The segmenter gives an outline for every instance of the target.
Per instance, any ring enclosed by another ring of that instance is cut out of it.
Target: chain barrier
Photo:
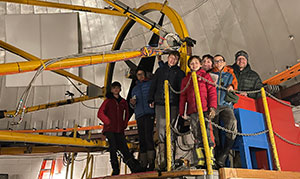
[[[263,134],[269,132],[269,130],[268,129],[263,131],[252,133],[241,133],[237,131],[233,131],[219,125],[210,120],[211,119],[204,118],[205,120],[206,121],[210,123],[215,127],[221,130],[234,135],[245,136],[255,136]]]
[[[299,143],[295,143],[288,140],[283,137],[274,131],[273,131],[275,135],[281,139],[282,140],[292,145],[299,146],[300,146],[300,144]]]
[[[213,82],[201,76],[197,75],[197,77],[198,77],[202,80],[220,89],[227,91],[227,88],[224,87],[220,85],[216,84]],[[170,83],[168,83],[169,86],[171,91],[176,94],[179,94],[185,91],[188,87],[190,83],[192,77],[191,74],[189,80],[183,90],[179,91],[177,91],[172,87]],[[244,91],[232,90],[234,92],[238,93],[242,93],[244,92],[248,94],[255,93],[259,93],[261,92],[260,88],[259,90],[248,91]],[[285,102],[284,104],[286,104]]]
[[[190,77],[186,85],[181,91],[177,91],[173,88],[169,82],[168,81],[168,86],[169,86],[171,91],[176,94],[180,94],[184,92],[188,87],[192,78],[191,74]]]
[[[270,93],[266,91],[266,94],[271,98],[282,104],[292,108],[298,107],[293,105],[292,105],[285,102],[280,99],[276,98],[275,96]],[[202,80],[216,87],[217,88],[227,91],[227,88],[224,87],[220,85],[216,84],[213,82],[201,76],[197,75],[197,77],[198,77]],[[191,78],[191,76],[187,84],[183,90],[179,91],[174,90],[170,84],[171,83],[168,83],[170,88],[173,93],[178,94],[179,94],[185,91],[189,85]],[[255,93],[259,93],[261,92],[260,88],[259,90],[248,91],[244,91],[232,90],[233,92],[238,93],[242,93],[244,92],[248,94]]]
[[[269,130],[266,130],[254,133],[246,133],[248,134],[237,132],[239,131],[233,131],[219,125],[213,122],[212,120],[205,118],[205,121],[209,122],[215,127],[227,133],[234,134],[232,135],[247,136],[255,136],[263,134],[269,132]],[[270,93],[266,91],[266,94],[271,98],[280,103],[289,107],[293,108],[298,107],[287,103],[282,100],[275,97],[275,96]],[[205,78],[198,75],[197,76],[197,77],[206,82],[220,89],[228,91],[226,90],[228,89],[211,81]],[[171,83],[168,83],[171,91],[176,94],[179,94],[183,92],[187,89],[189,85],[191,80],[191,75],[189,79],[189,80],[183,90],[179,91],[174,90],[170,84]],[[287,143],[292,144],[290,145],[300,146],[300,144],[288,140],[280,135],[274,131],[273,131],[276,136]],[[246,92],[247,94],[254,93],[258,93],[262,91],[260,90],[248,91],[244,91],[232,90],[234,92],[239,93]],[[179,136],[183,136],[188,134],[191,132],[181,133],[177,130],[171,125],[171,129]]]
[[[227,88],[224,87],[220,85],[216,84],[213,82],[201,76],[197,75],[197,77],[198,77],[202,80],[216,87],[217,88],[227,91]],[[233,92],[238,93],[245,93],[250,94],[259,93],[261,92],[260,88],[259,90],[248,91],[244,91],[232,90]]]
[[[234,135],[245,136],[255,136],[263,134],[269,132],[269,130],[268,129],[263,131],[252,133],[241,133],[237,131],[233,131],[221,126],[217,124],[211,120],[206,118],[204,118],[205,120],[206,121],[210,123],[215,127],[223,131]],[[171,128],[174,133],[179,136],[183,136],[188,134],[192,131],[184,132],[186,133],[181,133],[175,128],[171,125],[170,126]]]
[[[266,91],[266,94],[273,99],[280,103],[290,107],[293,108],[297,107],[296,106],[286,103],[283,101],[277,98],[270,93]]]

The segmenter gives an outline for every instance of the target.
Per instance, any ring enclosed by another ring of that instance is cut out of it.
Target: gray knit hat
[[[243,50],[238,51],[235,55],[235,62],[239,56],[244,56],[247,60],[248,62],[249,58],[247,57],[249,57],[247,52]]]

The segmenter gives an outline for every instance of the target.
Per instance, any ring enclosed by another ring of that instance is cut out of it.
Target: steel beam
[[[126,16],[115,10],[106,9],[102,9],[90,7],[81,6],[77,5],[73,5],[58,3],[44,1],[34,0],[0,0],[0,1],[5,2],[16,3],[23,4],[40,6],[56,8],[73,10],[78,11],[89,12],[103,14],[119,16]]]
[[[54,133],[65,132],[69,132],[74,131],[74,128],[66,128],[64,129],[48,129],[32,130],[15,130],[12,132],[25,133]],[[103,126],[101,125],[95,125],[97,126],[93,126],[81,127],[76,130],[79,131],[86,131],[95,130],[99,130],[103,129]],[[128,127],[136,126],[136,122],[135,120],[133,121],[129,121],[128,123]],[[8,132],[11,130],[0,130],[3,131]]]
[[[88,147],[101,147],[103,143],[103,141],[97,140],[93,140],[89,141],[78,138],[66,137],[50,136],[42,135],[28,134],[12,132],[8,132],[0,131],[0,142],[14,142],[33,143],[51,145],[60,145],[69,146]]]
[[[0,47],[1,47],[6,50],[19,56],[29,61],[40,61],[43,60],[39,58],[20,49],[9,44],[5,42],[0,40]],[[52,72],[54,72],[63,76],[69,77],[86,85],[88,85],[92,84],[96,86],[98,86],[78,76],[64,70],[55,70]]]
[[[71,151],[78,152],[91,152],[98,151],[106,149],[107,145],[103,148],[99,147],[95,148],[77,147],[61,146],[28,146],[26,147],[1,147],[0,150],[0,155],[16,155],[33,154],[52,153],[69,152],[73,152]]]
[[[268,79],[263,82],[265,84],[274,85],[278,85],[297,76],[300,75],[300,63],[297,64],[280,73]]]
[[[119,61],[123,61],[134,58],[148,56],[148,55],[145,55],[144,55],[142,51],[131,51],[129,52],[124,52],[113,54],[108,54],[90,55],[63,59],[46,67],[45,71],[46,70],[54,70],[70,68],[77,67],[92,65],[104,63],[109,63]],[[45,64],[48,60],[41,60],[41,61],[19,62],[0,64],[0,75],[4,75],[20,73],[26,72],[33,71],[37,70],[40,66]],[[151,54],[149,56],[153,56],[163,53],[161,52],[153,52],[155,53]]]
[[[95,99],[100,97],[93,97],[84,96],[80,97],[71,99],[64,100],[53,102],[47,104],[43,104],[29,107],[26,108],[25,113],[27,113],[36,111],[50,108],[57,107],[65,105],[71,104],[88,100],[90,100]],[[10,116],[13,116],[15,114],[16,110],[14,110],[10,111],[4,112],[4,114],[3,118]],[[22,113],[22,109],[21,109],[18,114],[18,115]],[[103,96],[104,95],[100,96],[103,97]]]

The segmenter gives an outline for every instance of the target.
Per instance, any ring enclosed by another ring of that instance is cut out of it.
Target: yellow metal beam
[[[26,108],[25,113],[33,112],[36,111],[51,108],[60,106],[64,105],[71,104],[84,101],[99,98],[97,97],[93,97],[84,96],[80,97],[71,99],[58,101],[56,102],[52,102],[47,104],[43,104],[29,107]],[[4,112],[4,116],[12,116],[14,115],[16,111],[15,110],[11,110],[13,111]],[[18,115],[22,113],[22,110],[20,110],[18,114]]]
[[[41,59],[20,49],[9,44],[5,42],[0,40],[0,47],[22,57],[23,58],[30,61],[41,61]],[[65,76],[69,77],[84,84],[88,85],[92,84],[96,86],[96,85],[82,78],[64,70],[54,70],[55,73]]]
[[[169,91],[168,80],[165,80],[164,83],[165,102],[165,108],[166,126],[166,145],[167,163],[167,171],[171,171],[172,158],[171,143],[171,136],[170,119],[170,108],[169,95]]]
[[[144,16],[140,16],[140,14],[136,11],[128,6],[117,0],[104,0],[105,2],[109,4],[113,7],[117,9],[120,13],[124,14],[129,18],[139,23],[144,26],[148,29],[149,29],[153,32],[158,35],[161,35],[160,32],[162,30],[160,26],[155,23],[151,20],[147,18]],[[164,33],[163,37],[165,35]]]
[[[197,107],[198,115],[200,123],[200,127],[202,135],[203,144],[204,146],[205,156],[206,160],[207,168],[208,175],[212,176],[213,175],[212,162],[211,157],[210,153],[211,154],[209,146],[206,127],[203,113],[201,99],[198,83],[197,75],[195,71],[193,72],[192,73],[192,77],[194,89],[195,94],[196,98]]]
[[[134,58],[140,57],[144,57],[144,54],[140,51],[133,51],[129,52],[124,52],[113,54],[101,54],[97,55],[85,56],[71,58],[67,58],[47,66],[45,70],[53,70],[70,68],[91,65],[105,63],[109,63],[119,61],[123,61]],[[38,69],[41,65],[45,64],[45,63],[50,60],[43,60],[39,61],[21,62],[10,63],[0,64],[0,75],[4,75],[34,71]],[[152,56],[160,54],[162,53],[160,52],[156,53],[155,51],[154,53],[149,56]]]
[[[278,154],[275,141],[272,125],[272,124],[269,111],[266,95],[265,90],[264,88],[261,88],[262,101],[263,103],[265,114],[265,118],[269,132],[269,139],[271,144],[274,160],[275,165],[277,170],[280,171],[281,171],[281,169]]]
[[[97,140],[97,144],[96,145],[88,146],[79,142],[79,145],[77,144],[71,144],[73,140],[74,141],[72,137],[60,137],[50,136],[46,136],[44,137],[49,137],[53,138],[49,141],[49,144],[47,141],[39,142],[27,140],[21,141],[19,136],[18,138],[18,142],[39,143],[43,144],[48,145],[55,143],[54,145],[62,145],[60,146],[38,146],[16,147],[1,147],[0,150],[0,155],[17,155],[30,154],[45,153],[49,153],[70,152],[87,152],[100,151],[108,148],[108,143],[104,140]],[[130,149],[137,149],[138,145],[133,143],[129,143],[127,144]],[[10,141],[4,140],[7,142],[15,142],[15,137],[11,137]],[[31,134],[29,135],[34,136],[38,139],[41,138],[38,136],[42,136],[44,135],[35,135]],[[3,135],[1,131],[0,134],[0,141],[2,141]],[[21,134],[20,135],[20,136],[27,137],[27,135]],[[84,140],[76,138],[78,141],[82,141]],[[61,140],[66,140],[62,144]],[[67,143],[69,144],[64,144]],[[73,147],[76,146],[78,147]]]
[[[71,151],[78,152],[87,152],[98,151],[102,149],[99,147],[95,148],[78,147],[60,146],[29,146],[27,147],[1,147],[0,150],[0,155],[16,155],[33,154],[52,153],[69,152],[73,152]],[[107,146],[106,145],[103,149],[106,149]]]
[[[73,10],[80,11],[96,13],[103,14],[119,16],[126,16],[115,10],[103,9],[96,8],[90,7],[81,6],[77,5],[73,5],[58,3],[44,1],[32,0],[0,0],[0,1],[5,2],[17,3],[22,4],[32,5],[48,7],[56,8]]]
[[[34,143],[52,145],[64,145],[71,146],[90,147],[101,147],[101,141],[99,140],[93,140],[89,141],[78,138],[66,137],[50,136],[42,135],[28,134],[12,132],[6,132],[0,131],[0,141],[3,142],[17,142]]]

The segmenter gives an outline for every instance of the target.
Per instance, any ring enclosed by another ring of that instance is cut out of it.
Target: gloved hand
[[[210,107],[209,110],[209,114],[208,118],[211,119],[213,119],[215,117],[216,113],[216,109],[212,107]]]

